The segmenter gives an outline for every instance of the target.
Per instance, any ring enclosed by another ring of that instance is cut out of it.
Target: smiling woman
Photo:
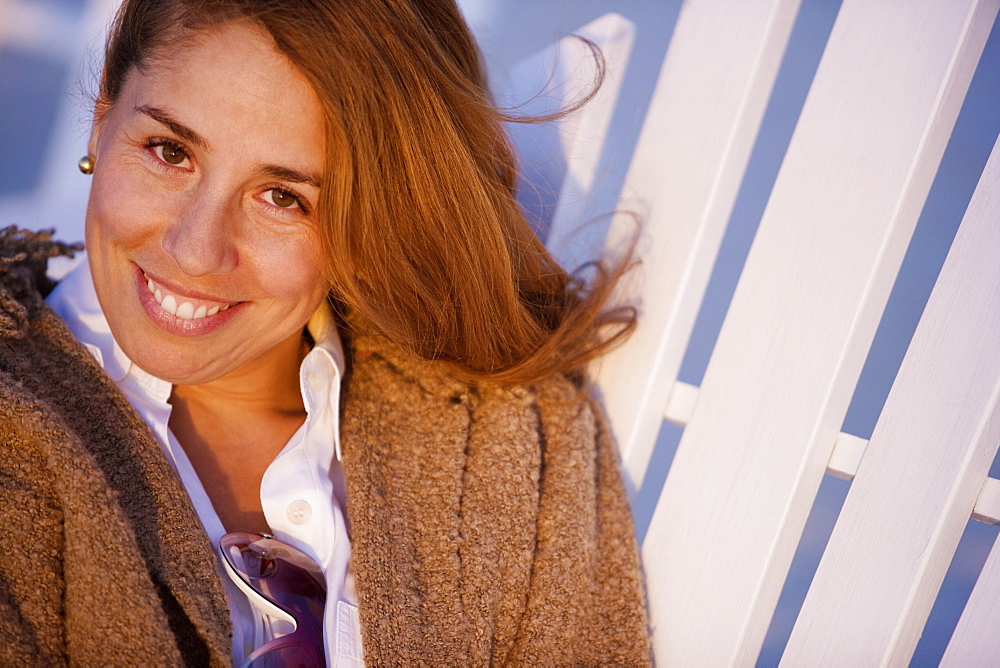
[[[278,387],[297,393],[297,371],[302,349],[301,330],[328,293],[315,210],[319,197],[318,176],[287,180],[288,175],[322,174],[325,157],[322,109],[310,85],[261,28],[241,21],[206,30],[158,55],[170,65],[133,73],[126,81],[116,102],[98,116],[89,145],[96,164],[86,224],[86,239],[95,287],[112,332],[128,358],[153,375],[177,385],[256,384],[261,392]]]
[[[88,262],[67,275],[42,303],[44,259],[66,249],[40,236],[9,232],[0,238],[0,407],[0,506],[6,529],[0,543],[15,558],[0,561],[0,634],[0,663],[108,663],[290,665],[553,663],[649,663],[647,631],[635,539],[614,448],[598,405],[589,397],[583,365],[629,333],[634,315],[603,305],[623,267],[601,267],[589,286],[563,272],[534,235],[514,201],[515,163],[466,26],[452,0],[251,1],[126,0],[113,26],[84,171],[94,177],[86,217]],[[95,570],[91,555],[109,555]]]

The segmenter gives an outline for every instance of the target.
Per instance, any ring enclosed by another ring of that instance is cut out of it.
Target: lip
[[[193,300],[216,302],[220,304],[231,304],[235,305],[239,300],[229,300],[220,298],[217,296],[199,292],[180,286],[147,271],[136,265],[136,268],[144,279],[147,278],[151,279],[156,283],[164,287],[172,293]]]
[[[146,314],[157,327],[171,334],[184,337],[197,337],[206,335],[225,325],[242,311],[246,302],[235,303],[226,310],[200,319],[187,319],[178,317],[163,310],[147,287],[147,276],[177,295],[191,299],[229,303],[214,297],[179,287],[145,272],[139,266],[134,264],[134,278],[139,300]]]

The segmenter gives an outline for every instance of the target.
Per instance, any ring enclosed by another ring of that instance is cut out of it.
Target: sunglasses
[[[219,548],[228,575],[262,614],[255,616],[255,638],[260,645],[243,661],[242,668],[325,667],[322,621],[326,598],[325,579],[320,567],[308,556],[296,548],[267,535],[233,532],[221,537]]]

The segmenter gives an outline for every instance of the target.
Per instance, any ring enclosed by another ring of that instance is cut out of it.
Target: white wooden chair
[[[588,85],[587,58],[567,44],[551,49],[559,34],[582,31],[603,47],[609,79],[587,111],[548,130],[530,158],[555,209],[543,214],[551,248],[571,267],[630,236],[634,223],[627,215],[573,229],[579,220],[616,209],[638,212],[643,219],[642,266],[621,295],[640,304],[641,320],[634,338],[595,368],[638,504],[663,475],[645,475],[664,419],[684,430],[643,541],[656,657],[664,665],[744,665],[756,663],[821,480],[829,473],[854,480],[784,652],[783,665],[901,665],[909,662],[968,518],[1000,523],[1000,481],[987,478],[1000,438],[1000,148],[994,148],[870,439],[840,432],[895,279],[995,17],[1000,0],[843,0],[704,374],[698,386],[678,381],[697,318],[781,64],[797,56],[786,52],[801,0],[696,0],[637,3],[579,0],[503,4],[464,0],[462,4],[480,36],[501,98],[523,101],[545,85],[559,99],[571,99]],[[1000,665],[1000,549],[994,545],[943,659],[946,666]],[[48,171],[61,170],[35,197],[0,203],[6,213],[23,210],[79,239],[79,221],[67,225],[61,210],[44,208],[54,187],[67,211],[83,208],[65,195],[82,138],[77,135],[54,142]],[[93,30],[115,0],[92,0],[87,16]],[[640,132],[629,124],[632,111],[644,117]],[[63,114],[80,114],[71,101]],[[31,8],[19,0],[3,7]]]
[[[993,150],[870,440],[839,432],[888,298],[1000,4],[997,0],[843,1],[699,387],[677,381],[679,371],[799,7],[798,0],[687,1],[674,9],[669,46],[619,193],[600,192],[600,181],[616,170],[600,147],[621,143],[609,129],[629,54],[641,30],[623,7],[603,2],[626,16],[595,12],[596,3],[550,6],[551,32],[580,30],[602,45],[609,66],[607,88],[581,117],[562,122],[557,142],[543,141],[535,156],[561,146],[561,161],[537,169],[565,173],[549,234],[549,245],[569,266],[630,236],[635,225],[629,216],[616,216],[605,238],[600,224],[576,234],[570,228],[585,211],[629,210],[643,216],[642,268],[622,292],[641,306],[640,326],[632,340],[598,364],[596,373],[631,482],[640,489],[663,419],[683,426],[683,433],[642,546],[657,661],[667,665],[748,665],[756,662],[821,479],[828,473],[854,480],[783,655],[783,665],[900,665],[909,663],[968,519],[1000,523],[1000,481],[987,478],[1000,441],[1000,147]],[[943,659],[946,665],[1000,665],[1000,544],[994,546]],[[493,60],[494,78],[512,100],[538,91],[546,77],[524,72],[546,67],[556,98],[570,99],[589,83],[584,57],[566,42],[554,60],[551,48],[514,64]],[[497,29],[470,8],[487,50],[510,48],[498,34],[517,26],[530,31],[535,16],[505,8],[489,18],[518,17]]]

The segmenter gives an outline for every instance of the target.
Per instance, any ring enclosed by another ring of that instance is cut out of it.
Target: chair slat
[[[788,665],[837,666],[868,662],[901,666],[910,659],[1000,443],[1000,297],[1000,155],[999,141],[983,174],[910,345],[810,589],[783,657]]]
[[[541,228],[548,228],[546,243],[561,265],[572,271],[594,258],[602,247],[607,226],[579,224],[595,213],[590,209],[595,202],[594,189],[603,148],[607,144],[611,121],[618,104],[635,37],[636,25],[616,12],[608,12],[582,26],[563,26],[572,33],[516,63],[509,71],[509,83],[502,87],[501,100],[522,104],[518,111],[530,115],[546,115],[567,108],[592,94],[584,108],[550,125],[511,125],[509,129],[518,148],[524,175],[522,199],[530,211],[537,206]],[[598,62],[591,50],[579,37],[587,39],[599,48],[605,76],[600,87],[593,91]],[[545,222],[551,200],[557,196],[551,221]],[[602,202],[609,211],[614,203]]]
[[[868,444],[867,440],[841,432],[837,436],[832,454],[827,465],[827,472],[843,479],[850,480],[855,476]]]
[[[979,495],[972,516],[974,520],[990,524],[1000,524],[1000,479],[990,478],[985,481]]]
[[[668,402],[663,415],[664,420],[680,426],[685,426],[689,420],[697,400],[698,392],[698,387],[677,380],[671,389]]]
[[[573,33],[591,41],[600,48],[605,66],[605,78],[600,88],[584,110],[560,121],[558,129],[566,170],[546,244],[563,267],[573,270],[593,258],[594,250],[602,247],[604,229],[598,225],[586,225],[582,230],[579,224],[594,213],[590,210],[602,146],[610,143],[608,134],[612,117],[617,106],[636,31],[634,23],[611,11]],[[573,37],[567,37],[539,57],[557,64],[550,82],[539,81],[536,88],[559,91],[562,105],[570,104],[587,94],[593,84],[594,66],[592,54]],[[539,72],[551,71],[551,67],[536,68],[534,63],[525,63]],[[515,81],[521,76],[514,71]]]
[[[972,666],[988,665],[995,662],[1000,655],[1000,541],[996,541],[991,551],[940,664],[942,668],[965,668]]]
[[[723,12],[715,0],[689,0],[681,11],[624,187],[618,209],[642,213],[642,225],[656,234],[643,239],[641,277],[623,290],[640,301],[642,314],[638,329],[629,343],[603,359],[595,371],[628,474],[637,488],[641,484],[670,393],[735,199],[791,30],[799,0],[750,0],[729,4]],[[632,236],[636,228],[632,217],[620,216],[613,223],[608,242],[611,247]]]
[[[996,4],[968,0],[923,0],[903,4],[844,0],[774,188],[643,545],[654,628],[654,648],[660,660],[681,665],[745,665],[755,661],[888,296],[995,15]]]

